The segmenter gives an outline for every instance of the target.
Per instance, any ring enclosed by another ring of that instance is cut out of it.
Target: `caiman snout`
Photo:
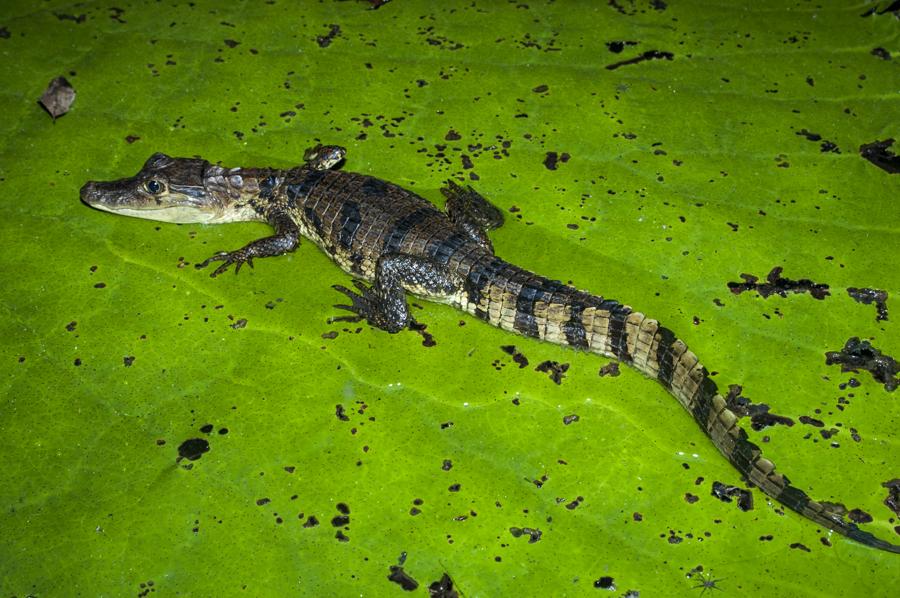
[[[98,195],[97,183],[93,181],[89,181],[81,187],[80,194],[81,200],[91,206],[95,202]]]
[[[83,202],[93,207],[109,211],[122,207],[137,207],[146,200],[134,192],[135,183],[131,180],[120,180],[107,182],[89,181],[83,185],[80,191],[80,197]]]
[[[114,198],[119,197],[122,193],[117,193],[118,187],[112,184],[94,181],[89,181],[82,186],[80,193],[80,197],[83,202],[94,207],[110,204]]]

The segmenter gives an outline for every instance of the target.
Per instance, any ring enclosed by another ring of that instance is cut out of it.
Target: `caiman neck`
[[[219,222],[256,221],[268,221],[280,187],[288,177],[291,171],[265,168],[227,168],[212,164],[207,170],[204,177],[204,186],[209,194],[218,198],[223,207],[222,216],[215,221]]]

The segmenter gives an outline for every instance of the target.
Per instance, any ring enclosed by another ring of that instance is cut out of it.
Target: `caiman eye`
[[[162,189],[162,185],[159,181],[155,180],[151,180],[146,183],[146,189],[151,193],[155,194],[159,193]]]

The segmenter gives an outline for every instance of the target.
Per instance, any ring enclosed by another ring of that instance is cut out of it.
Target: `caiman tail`
[[[505,330],[618,359],[659,382],[679,401],[711,439],[720,452],[748,479],[770,497],[819,524],[866,545],[899,554],[900,546],[884,541],[848,522],[835,507],[815,501],[778,472],[772,462],[762,456],[760,448],[749,440],[745,431],[737,424],[738,416],[731,410],[695,354],[669,329],[625,305],[581,291],[514,266],[496,257],[486,255],[475,261],[469,271],[462,309]]]

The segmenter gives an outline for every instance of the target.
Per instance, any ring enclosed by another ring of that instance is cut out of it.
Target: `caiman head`
[[[89,181],[81,188],[80,195],[83,202],[95,208],[113,213],[154,220],[176,223],[212,223],[236,220],[236,201],[240,196],[222,185],[224,169],[201,159],[187,158],[173,158],[161,153],[156,153],[150,157],[135,176],[108,182]]]

